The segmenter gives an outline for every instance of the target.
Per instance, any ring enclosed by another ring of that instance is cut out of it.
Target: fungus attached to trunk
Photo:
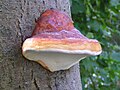
[[[55,71],[68,69],[72,66],[79,62],[82,58],[83,59],[88,56],[94,55],[98,55],[102,52],[101,47],[101,46],[98,41],[93,39],[89,39],[83,35],[73,26],[73,22],[64,12],[56,10],[46,10],[38,19],[34,30],[32,34],[32,37],[25,40],[22,47],[23,54],[26,58],[30,60],[35,61],[41,64],[42,66],[51,71]]]

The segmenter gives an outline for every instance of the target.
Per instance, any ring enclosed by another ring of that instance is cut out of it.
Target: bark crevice
[[[58,90],[58,87],[57,82],[58,82],[56,77],[54,78],[55,80],[55,86],[56,90]]]
[[[37,83],[37,81],[34,77],[34,84],[36,88],[36,90],[40,90],[40,89]]]
[[[56,8],[58,8],[57,4],[57,0],[55,0]]]
[[[19,30],[19,35],[21,39],[21,47],[22,45],[23,40],[24,42],[23,37],[21,24],[21,20],[19,18],[18,21],[18,25],[20,32]],[[22,20],[22,15],[21,14],[21,18]]]

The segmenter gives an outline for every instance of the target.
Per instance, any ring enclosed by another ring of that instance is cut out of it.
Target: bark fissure
[[[23,17],[25,14],[26,8],[26,6],[27,8],[26,3],[28,1],[24,0],[19,3],[21,3],[20,8],[21,12],[20,16],[17,21],[18,21],[19,34],[21,39],[21,47],[24,40],[24,37],[23,34],[24,36],[23,32],[23,28],[22,24],[24,23],[24,18]]]
[[[33,68],[31,71],[31,80],[33,80],[34,76],[33,72]]]
[[[18,25],[20,32],[19,30],[19,35],[21,39],[21,46],[22,44],[23,40],[24,42],[23,37],[21,24],[21,20],[19,19],[18,19]],[[22,19],[22,16],[21,17]]]
[[[55,0],[56,8],[58,8],[57,5],[57,0]]]
[[[34,84],[36,88],[36,90],[40,90],[36,80],[34,77]]]
[[[58,78],[54,77],[55,83],[54,85],[55,89],[56,90],[58,90],[57,79]]]
[[[43,5],[45,5],[45,1],[43,0]]]

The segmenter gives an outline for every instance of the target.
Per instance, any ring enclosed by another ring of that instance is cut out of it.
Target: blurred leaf
[[[80,10],[79,11],[80,6],[79,3],[78,3],[74,1],[73,3],[72,1],[73,6],[72,4],[72,12],[73,14],[77,14]]]
[[[112,54],[112,58],[120,62],[120,52],[113,52]]]
[[[89,7],[87,5],[86,14],[88,18],[91,14]]]
[[[72,12],[73,14],[77,14],[77,13],[81,12],[81,13],[85,11],[85,7],[83,2],[81,1],[82,2],[78,2],[78,0],[73,0],[72,5]]]
[[[118,10],[120,10],[120,3],[117,7]]]
[[[120,5],[120,1],[118,0],[110,0],[111,5],[114,6]]]
[[[100,67],[102,67],[103,68],[108,66],[108,64],[104,61],[107,59],[98,59],[97,62],[99,63]]]
[[[91,20],[88,24],[92,30],[95,30],[97,32],[100,28],[101,23],[100,25],[100,23],[94,20],[92,22]]]
[[[89,38],[94,38],[94,37],[93,33],[89,32],[88,32],[86,36]]]

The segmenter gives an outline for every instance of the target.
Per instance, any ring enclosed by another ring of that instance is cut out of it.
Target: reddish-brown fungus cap
[[[83,35],[73,26],[73,22],[64,12],[56,10],[46,10],[38,19],[36,23],[36,25],[31,38],[26,39],[24,43],[22,48],[23,50],[23,55],[30,60],[33,60],[38,62],[48,69],[52,71],[62,70],[67,69],[72,66],[76,63],[81,59],[85,58],[86,56],[95,55],[99,55],[102,51],[101,46],[98,41],[93,39],[89,39]]]
[[[74,29],[73,22],[69,17],[70,16],[68,16],[63,12],[62,12],[55,10],[46,10],[40,17],[40,19],[39,17],[36,23],[36,26],[34,31],[33,34],[34,35],[38,34],[42,32],[55,32],[63,30],[70,30]]]

